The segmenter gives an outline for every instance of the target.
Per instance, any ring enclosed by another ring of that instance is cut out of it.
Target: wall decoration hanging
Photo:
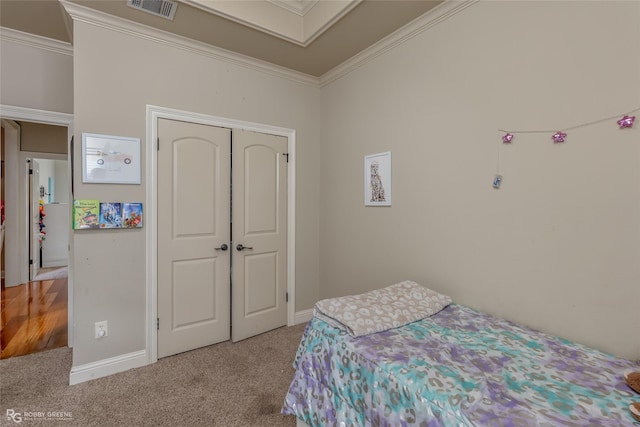
[[[640,111],[640,106],[626,113],[620,118],[620,114],[587,122],[572,126],[563,128],[562,130],[536,129],[524,130],[513,130],[497,129],[501,134],[501,144],[498,145],[496,174],[494,176],[492,184],[493,188],[499,189],[504,177],[501,175],[500,158],[500,146],[506,144],[511,145],[516,140],[515,135],[528,133],[529,134],[550,134],[550,138],[554,144],[565,143],[568,136],[568,131],[574,130],[580,128],[585,127],[619,118],[616,122],[619,129],[629,129],[633,128],[636,116],[631,114]]]
[[[502,182],[502,175],[497,174],[497,175],[494,176],[492,187],[496,189],[499,189]]]
[[[365,206],[391,206],[391,152],[384,152],[365,156],[364,165],[364,196]]]
[[[46,227],[44,220],[46,216],[45,210],[45,206],[44,202],[41,198],[39,201],[39,238],[38,238],[40,246],[42,246],[42,243],[45,241],[46,237],[46,231],[44,230]]]
[[[551,137],[554,143],[563,143],[567,137],[567,131],[573,130],[584,127],[612,120],[620,117],[620,114],[613,116],[604,118],[564,128],[561,130],[546,130],[542,129],[520,130],[510,130],[498,129],[502,134],[502,142],[505,144],[511,144],[515,138],[514,134],[535,133],[545,133],[552,134]],[[640,107],[638,107],[625,114],[616,122],[619,127],[619,129],[632,128],[636,118],[637,117],[630,114],[640,111]]]
[[[83,133],[82,140],[83,183],[92,183],[131,184],[140,184],[141,180],[140,167],[140,138],[134,138]]]

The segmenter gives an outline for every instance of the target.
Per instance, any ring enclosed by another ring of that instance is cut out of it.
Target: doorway
[[[159,201],[161,192],[158,179],[160,165],[157,148],[159,143],[162,151],[162,142],[158,142],[160,119],[232,129],[234,134],[242,131],[269,135],[275,137],[284,137],[285,148],[289,156],[283,156],[281,152],[279,157],[288,160],[287,175],[280,176],[286,184],[285,189],[287,196],[283,205],[279,208],[286,216],[285,224],[280,224],[280,228],[286,231],[285,245],[286,249],[285,269],[284,316],[281,326],[294,324],[295,316],[295,163],[295,130],[211,116],[154,106],[147,106],[147,150],[148,156],[147,181],[150,191],[147,192],[147,207],[148,205],[147,225],[151,231],[147,237],[147,265],[148,269],[147,298],[148,329],[147,352],[149,363],[154,363],[158,357],[158,320],[162,329],[163,320],[159,315],[159,278],[160,272],[158,247],[159,231]],[[256,261],[253,272],[254,277],[260,271],[268,271],[265,267],[273,264],[272,259],[266,260],[271,256],[257,253],[250,253],[252,247],[249,240],[240,242],[230,233],[227,242],[227,255],[233,250],[235,255],[226,257],[235,260],[229,262],[230,272],[239,269],[242,254],[258,256],[248,258],[252,261]],[[201,217],[194,215],[200,211],[195,208],[190,216],[195,219]],[[218,252],[223,252],[221,244],[209,249],[220,248]],[[240,323],[232,314],[234,324]],[[228,327],[225,334],[231,335]],[[232,291],[227,287],[226,293]],[[243,249],[237,248],[240,243]],[[212,260],[209,265],[216,263]],[[227,306],[231,305],[227,299]]]
[[[29,232],[30,228],[28,194],[29,181],[27,173],[26,160],[36,155],[43,158],[69,161],[68,155],[73,133],[73,116],[69,114],[3,105],[1,121],[4,135],[3,174],[5,226],[4,249],[5,284],[29,285],[32,299],[36,300],[35,291],[44,296],[47,301],[52,301],[51,295],[55,294],[55,303],[64,304],[67,308],[66,312],[58,311],[58,322],[54,329],[57,337],[64,340],[70,348],[73,344],[73,331],[70,327],[73,323],[73,283],[72,276],[65,278],[46,281],[29,282]],[[53,145],[49,139],[42,139],[43,145],[30,145],[29,141],[23,144],[24,129],[29,127],[29,132],[36,132],[44,126],[54,128],[62,135],[60,143],[61,148],[52,149]],[[9,327],[3,316],[2,329]],[[67,252],[71,258],[72,245],[68,245]],[[18,301],[21,297],[11,294],[10,298]],[[14,287],[11,291],[16,294],[19,290]],[[70,236],[70,228],[64,227]],[[41,313],[43,308],[38,309]]]
[[[29,281],[36,275],[31,266],[40,267],[39,260],[34,259],[33,254],[39,255],[37,242],[39,237],[46,237],[37,226],[39,219],[39,201],[65,204],[68,209],[70,198],[70,169],[68,155],[68,148],[71,131],[69,125],[43,123],[29,120],[30,114],[23,112],[25,119],[21,120],[2,119],[2,126],[5,130],[4,158],[5,216],[5,260],[5,286],[15,286]],[[46,165],[43,177],[45,181],[33,180],[31,173],[34,158],[45,162],[55,160],[59,161]],[[61,231],[56,228],[55,232],[65,234],[67,242],[71,232],[69,224],[66,220]],[[55,193],[57,189],[56,201],[47,196],[39,197],[41,183],[45,194]],[[63,246],[67,255],[58,255],[61,259],[68,259],[68,243]],[[58,172],[53,172],[54,165],[60,166]],[[49,187],[48,178],[53,186]]]
[[[29,228],[30,236],[28,240],[29,248],[29,281],[67,278],[69,236],[70,232],[70,210],[69,167],[67,159],[58,159],[35,157],[27,159],[28,186],[27,199],[29,203]]]

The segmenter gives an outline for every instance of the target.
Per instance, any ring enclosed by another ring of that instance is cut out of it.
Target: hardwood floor
[[[68,320],[67,313],[67,278],[64,279],[37,281],[6,288],[2,286],[0,321],[1,328],[0,335],[0,359],[3,359],[66,346],[68,342],[67,331]]]

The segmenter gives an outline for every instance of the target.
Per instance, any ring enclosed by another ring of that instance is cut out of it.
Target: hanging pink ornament
[[[567,134],[561,131],[558,131],[552,136],[554,143],[561,143],[565,142],[565,137],[566,139]]]
[[[502,137],[503,143],[507,144],[511,143],[512,139],[513,139],[514,135],[509,133],[507,133]]]
[[[635,116],[631,116],[625,115],[622,119],[618,120],[617,123],[621,129],[627,128],[631,128],[632,127],[636,117]]]

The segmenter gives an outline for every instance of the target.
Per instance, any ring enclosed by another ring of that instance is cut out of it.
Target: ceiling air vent
[[[133,8],[137,9],[171,20],[173,20],[178,4],[174,2],[166,0],[127,0],[127,5]]]

